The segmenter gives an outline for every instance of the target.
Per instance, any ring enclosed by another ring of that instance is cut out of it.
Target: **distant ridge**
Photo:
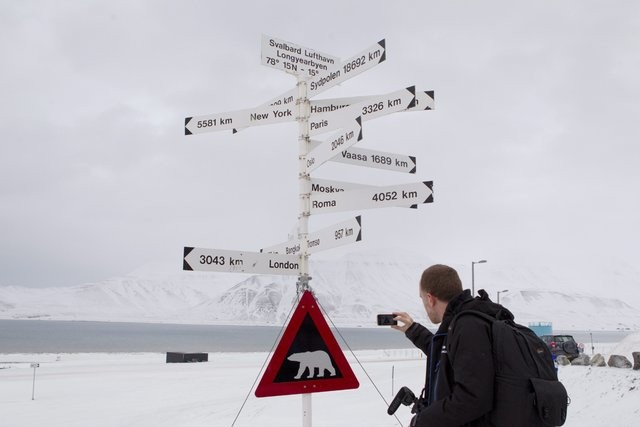
[[[162,273],[159,268],[142,268],[127,276],[79,286],[52,288],[0,287],[0,319],[41,319],[210,324],[250,324],[283,325],[295,301],[295,278],[282,276],[259,276],[172,271]],[[399,310],[408,311],[419,321],[426,322],[417,287],[419,277],[428,260],[394,255],[349,255],[333,260],[313,260],[311,266],[312,284],[320,303],[335,324],[343,326],[374,326],[376,313]],[[551,321],[556,329],[589,330],[640,329],[640,308],[633,306],[640,298],[606,298],[581,291],[573,291],[550,271],[529,271],[523,268],[501,269],[491,275],[486,267],[482,276],[484,286],[494,300],[496,289],[510,289],[501,296],[501,302],[515,314],[518,322],[524,324],[533,321]],[[625,282],[624,274],[616,273],[617,286]],[[561,283],[549,289],[556,281]],[[628,289],[619,294],[628,295]],[[633,288],[631,281],[626,289]]]

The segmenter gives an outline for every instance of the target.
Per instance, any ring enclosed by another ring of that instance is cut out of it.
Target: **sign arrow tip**
[[[435,98],[434,91],[432,90],[430,91],[426,91],[425,94],[431,98],[433,103],[434,107],[428,106],[424,109],[427,110],[433,110],[435,107]]]
[[[417,164],[416,161],[416,157],[414,156],[409,156],[409,158],[413,163],[414,167],[408,172],[414,174],[416,173]]]
[[[192,252],[194,248],[192,247],[184,247],[183,256],[183,270],[188,271],[193,271],[193,269],[186,260],[186,257]]]
[[[380,59],[379,63],[385,61],[386,59],[386,43],[385,39],[383,39],[377,43],[383,48],[383,53]]]
[[[414,108],[416,105],[416,99],[415,90],[415,86],[411,86],[406,88],[406,90],[410,92],[413,95],[412,100],[411,100],[406,108],[409,109]]]

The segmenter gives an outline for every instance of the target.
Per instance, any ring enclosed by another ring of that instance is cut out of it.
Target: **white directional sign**
[[[368,120],[411,108],[415,105],[415,86],[411,86],[404,89],[387,94],[370,98],[370,99],[352,105],[347,109],[357,109],[362,116],[363,120]]]
[[[306,158],[307,173],[311,172],[335,156],[339,154],[341,150],[347,149],[362,139],[362,129],[361,118],[359,115],[350,125],[346,125],[341,131],[325,141],[322,142],[308,154]]]
[[[343,181],[331,180],[316,178],[311,178],[311,193],[323,193],[327,194],[339,192],[358,190],[370,189],[374,191],[384,191],[384,187],[370,185]],[[407,205],[404,207],[417,208],[417,205]]]
[[[241,110],[231,112],[192,117],[185,118],[185,135],[189,135],[197,133],[210,132],[249,126],[264,125],[281,122],[296,121],[295,111],[293,106],[268,106],[251,109]]]
[[[311,253],[322,250],[325,250],[356,242],[361,241],[362,237],[361,226],[361,217],[359,215],[351,219],[334,225],[320,230],[312,234],[313,239],[310,238],[309,245],[311,249],[312,245]]]
[[[321,73],[339,67],[340,63],[340,59],[336,57],[289,42],[262,34],[261,64],[285,71],[292,74],[298,75],[302,74],[310,76],[315,76]]]
[[[190,247],[184,247],[183,264],[183,270],[206,271],[229,272],[260,274],[291,275],[298,275],[299,271],[299,256],[253,252],[198,248]]]
[[[330,161],[348,164],[373,168],[389,170],[407,173],[416,173],[416,157],[367,149],[352,147],[348,149],[343,150]]]
[[[361,240],[361,217],[357,216],[348,220],[317,231],[309,234],[308,239],[308,252],[311,254],[320,251],[329,249],[359,241]],[[262,252],[285,254],[293,255],[300,253],[300,246],[298,242],[294,240],[269,247],[261,249]]]
[[[311,193],[310,199],[311,205],[310,214],[315,214],[331,212],[353,210],[399,206],[411,206],[424,203],[429,203],[433,202],[432,181],[426,181],[417,183],[353,190],[328,194],[318,193]]]
[[[342,109],[337,109],[332,112],[324,113],[312,114],[309,120],[310,126],[310,135],[313,135],[330,131],[342,127],[346,117],[352,116],[361,115],[362,120],[368,120],[396,112],[405,110],[414,106],[415,102],[415,87],[411,86],[401,90],[384,95],[369,98],[362,102],[351,105]]]
[[[312,115],[316,114],[332,112],[357,104],[369,103],[375,99],[385,96],[386,95],[376,95],[372,96],[365,96],[338,98],[322,99],[310,101],[310,110]],[[435,108],[434,91],[416,91],[414,103],[402,111],[415,111],[432,110]],[[387,94],[386,97],[391,97],[392,94]]]
[[[361,73],[374,67],[386,59],[386,54],[385,41],[384,39],[361,52],[343,61],[339,68],[325,72],[309,80],[309,97],[316,95],[349,79]]]
[[[268,107],[273,106],[281,107],[285,107],[289,106],[293,110],[295,107],[295,101],[297,93],[297,89],[295,86],[294,88],[282,94],[277,97],[273,98],[265,103],[258,106],[256,108]],[[234,135],[236,133],[245,127],[241,127],[235,128],[234,126],[233,131]]]

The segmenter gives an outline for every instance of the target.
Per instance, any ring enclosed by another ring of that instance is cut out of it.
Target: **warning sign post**
[[[358,388],[359,383],[321,312],[320,307],[310,291],[305,291],[275,351],[255,392],[256,397],[263,397],[331,391]]]

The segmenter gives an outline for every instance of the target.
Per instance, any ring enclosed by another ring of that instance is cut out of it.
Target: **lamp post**
[[[508,289],[504,289],[506,290],[498,291],[497,294],[497,304],[501,303],[500,302],[500,295],[501,293],[505,293],[508,292]]]
[[[483,260],[476,261],[472,261],[472,297],[476,296],[475,295],[474,275],[474,268],[475,264],[477,264],[486,263],[487,261],[483,259]]]

